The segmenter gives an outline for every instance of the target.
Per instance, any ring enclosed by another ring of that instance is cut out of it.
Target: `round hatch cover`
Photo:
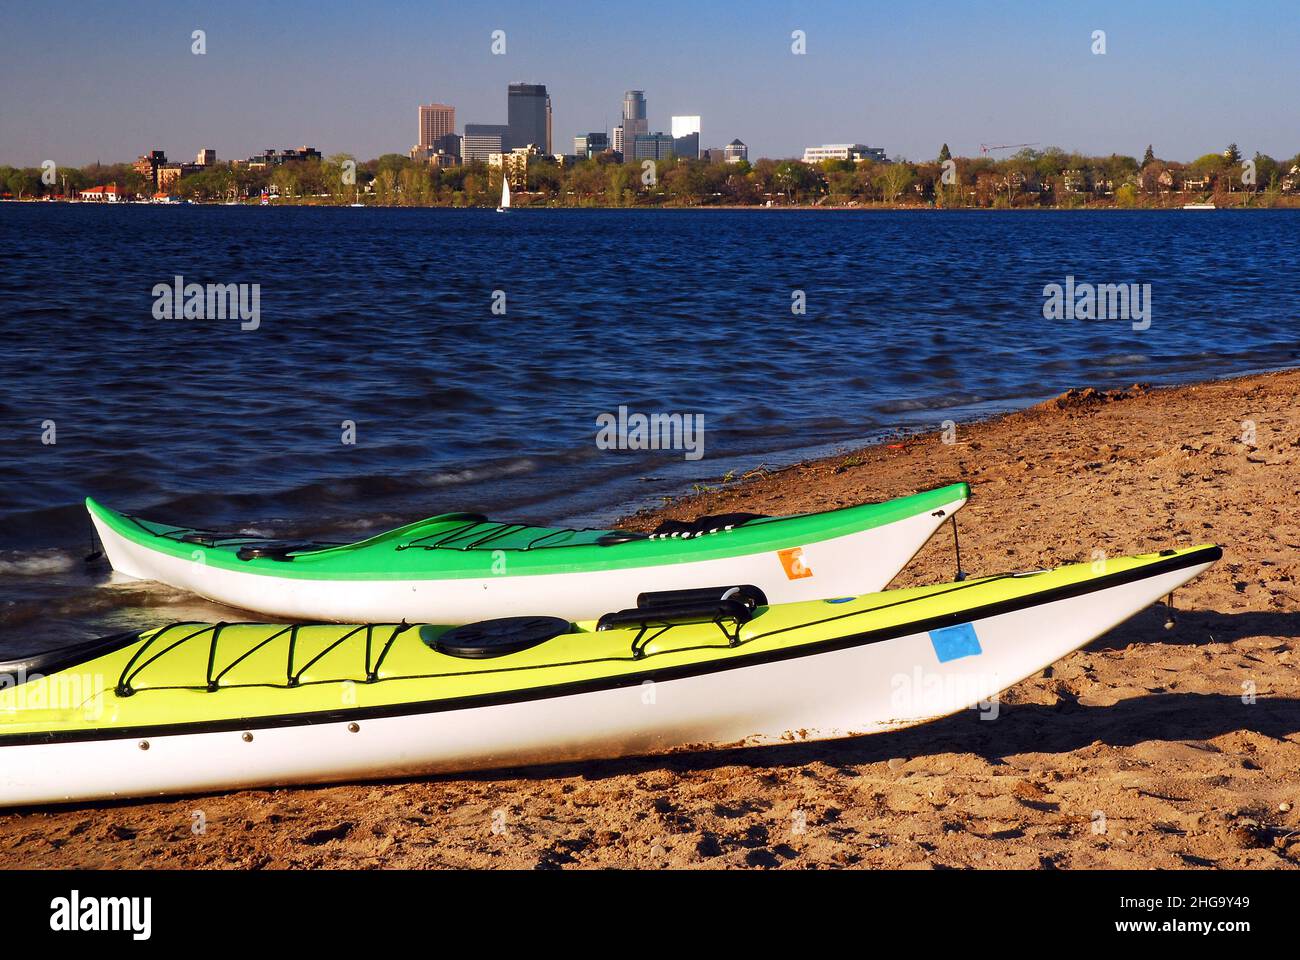
[[[439,652],[454,656],[468,658],[490,658],[524,650],[571,631],[570,621],[553,617],[535,616],[501,618],[467,624],[450,629],[431,641],[430,645]]]

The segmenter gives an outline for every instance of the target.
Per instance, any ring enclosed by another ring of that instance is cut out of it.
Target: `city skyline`
[[[109,13],[89,3],[15,8],[0,39],[0,69],[8,94],[0,120],[0,163],[32,167],[48,159],[73,165],[129,159],[148,144],[185,157],[215,143],[220,157],[245,157],[274,146],[308,143],[365,158],[409,150],[412,104],[453,104],[459,118],[500,122],[502,87],[524,78],[545,84],[554,104],[552,146],[557,152],[575,136],[616,126],[625,90],[644,90],[650,105],[646,132],[667,131],[672,115],[704,116],[710,146],[741,138],[755,156],[798,157],[809,144],[862,142],[884,146],[891,156],[928,159],[946,142],[957,155],[976,155],[980,143],[1030,142],[1092,153],[1138,153],[1151,142],[1160,156],[1192,160],[1210,144],[1237,142],[1245,153],[1295,154],[1300,106],[1281,93],[1300,42],[1300,26],[1283,3],[1262,4],[1246,22],[1208,4],[1160,4],[1135,12],[1118,3],[1099,3],[1087,12],[1050,11],[1016,0],[996,17],[974,10],[881,17],[844,2],[808,7],[757,0],[744,18],[667,0],[632,36],[595,21],[591,5],[560,1],[543,10],[513,1],[479,13],[380,3],[369,17],[307,16],[312,7],[290,2],[287,15],[239,2],[217,11],[186,1],[148,14],[149,30],[137,29],[130,2]],[[438,59],[418,55],[427,27],[439,36]],[[493,30],[505,30],[506,55],[490,53]],[[382,30],[383,13],[403,18],[410,29]],[[806,54],[791,52],[793,30],[806,31]],[[1106,54],[1090,52],[1096,29],[1106,29]],[[205,53],[191,53],[195,29],[204,29]]]

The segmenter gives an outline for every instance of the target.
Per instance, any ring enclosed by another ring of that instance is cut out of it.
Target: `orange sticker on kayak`
[[[793,580],[814,576],[812,571],[806,564],[801,546],[778,551],[778,556],[784,569],[787,579]]]

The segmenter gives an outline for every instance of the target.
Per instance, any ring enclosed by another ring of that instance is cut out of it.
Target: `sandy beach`
[[[662,519],[738,510],[789,513],[890,498],[962,479],[974,485],[974,499],[960,516],[962,567],[973,576],[1028,569],[1205,542],[1223,545],[1224,560],[1175,596],[1176,625],[1166,630],[1166,610],[1152,609],[1003,695],[995,720],[972,711],[906,732],[834,742],[647,758],[431,780],[279,790],[0,814],[0,865],[29,868],[627,867],[640,868],[1283,868],[1300,866],[1300,678],[1295,651],[1300,630],[1300,370],[1185,387],[1105,393],[1079,389],[1031,410],[957,428],[955,444],[931,433],[716,485],[714,489],[627,520],[642,529]],[[900,586],[953,578],[952,532],[944,527],[895,583]]]

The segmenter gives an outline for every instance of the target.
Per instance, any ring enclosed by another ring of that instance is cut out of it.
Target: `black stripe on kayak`
[[[433,701],[419,701],[353,709],[118,728],[0,735],[0,747],[258,730],[438,713],[566,697],[643,685],[647,681],[664,682],[848,649],[990,617],[999,616],[1140,581],[1221,559],[1222,548],[1214,546],[1111,574],[1010,599],[890,626],[787,648],[708,662],[653,669],[624,675],[533,688]]]

